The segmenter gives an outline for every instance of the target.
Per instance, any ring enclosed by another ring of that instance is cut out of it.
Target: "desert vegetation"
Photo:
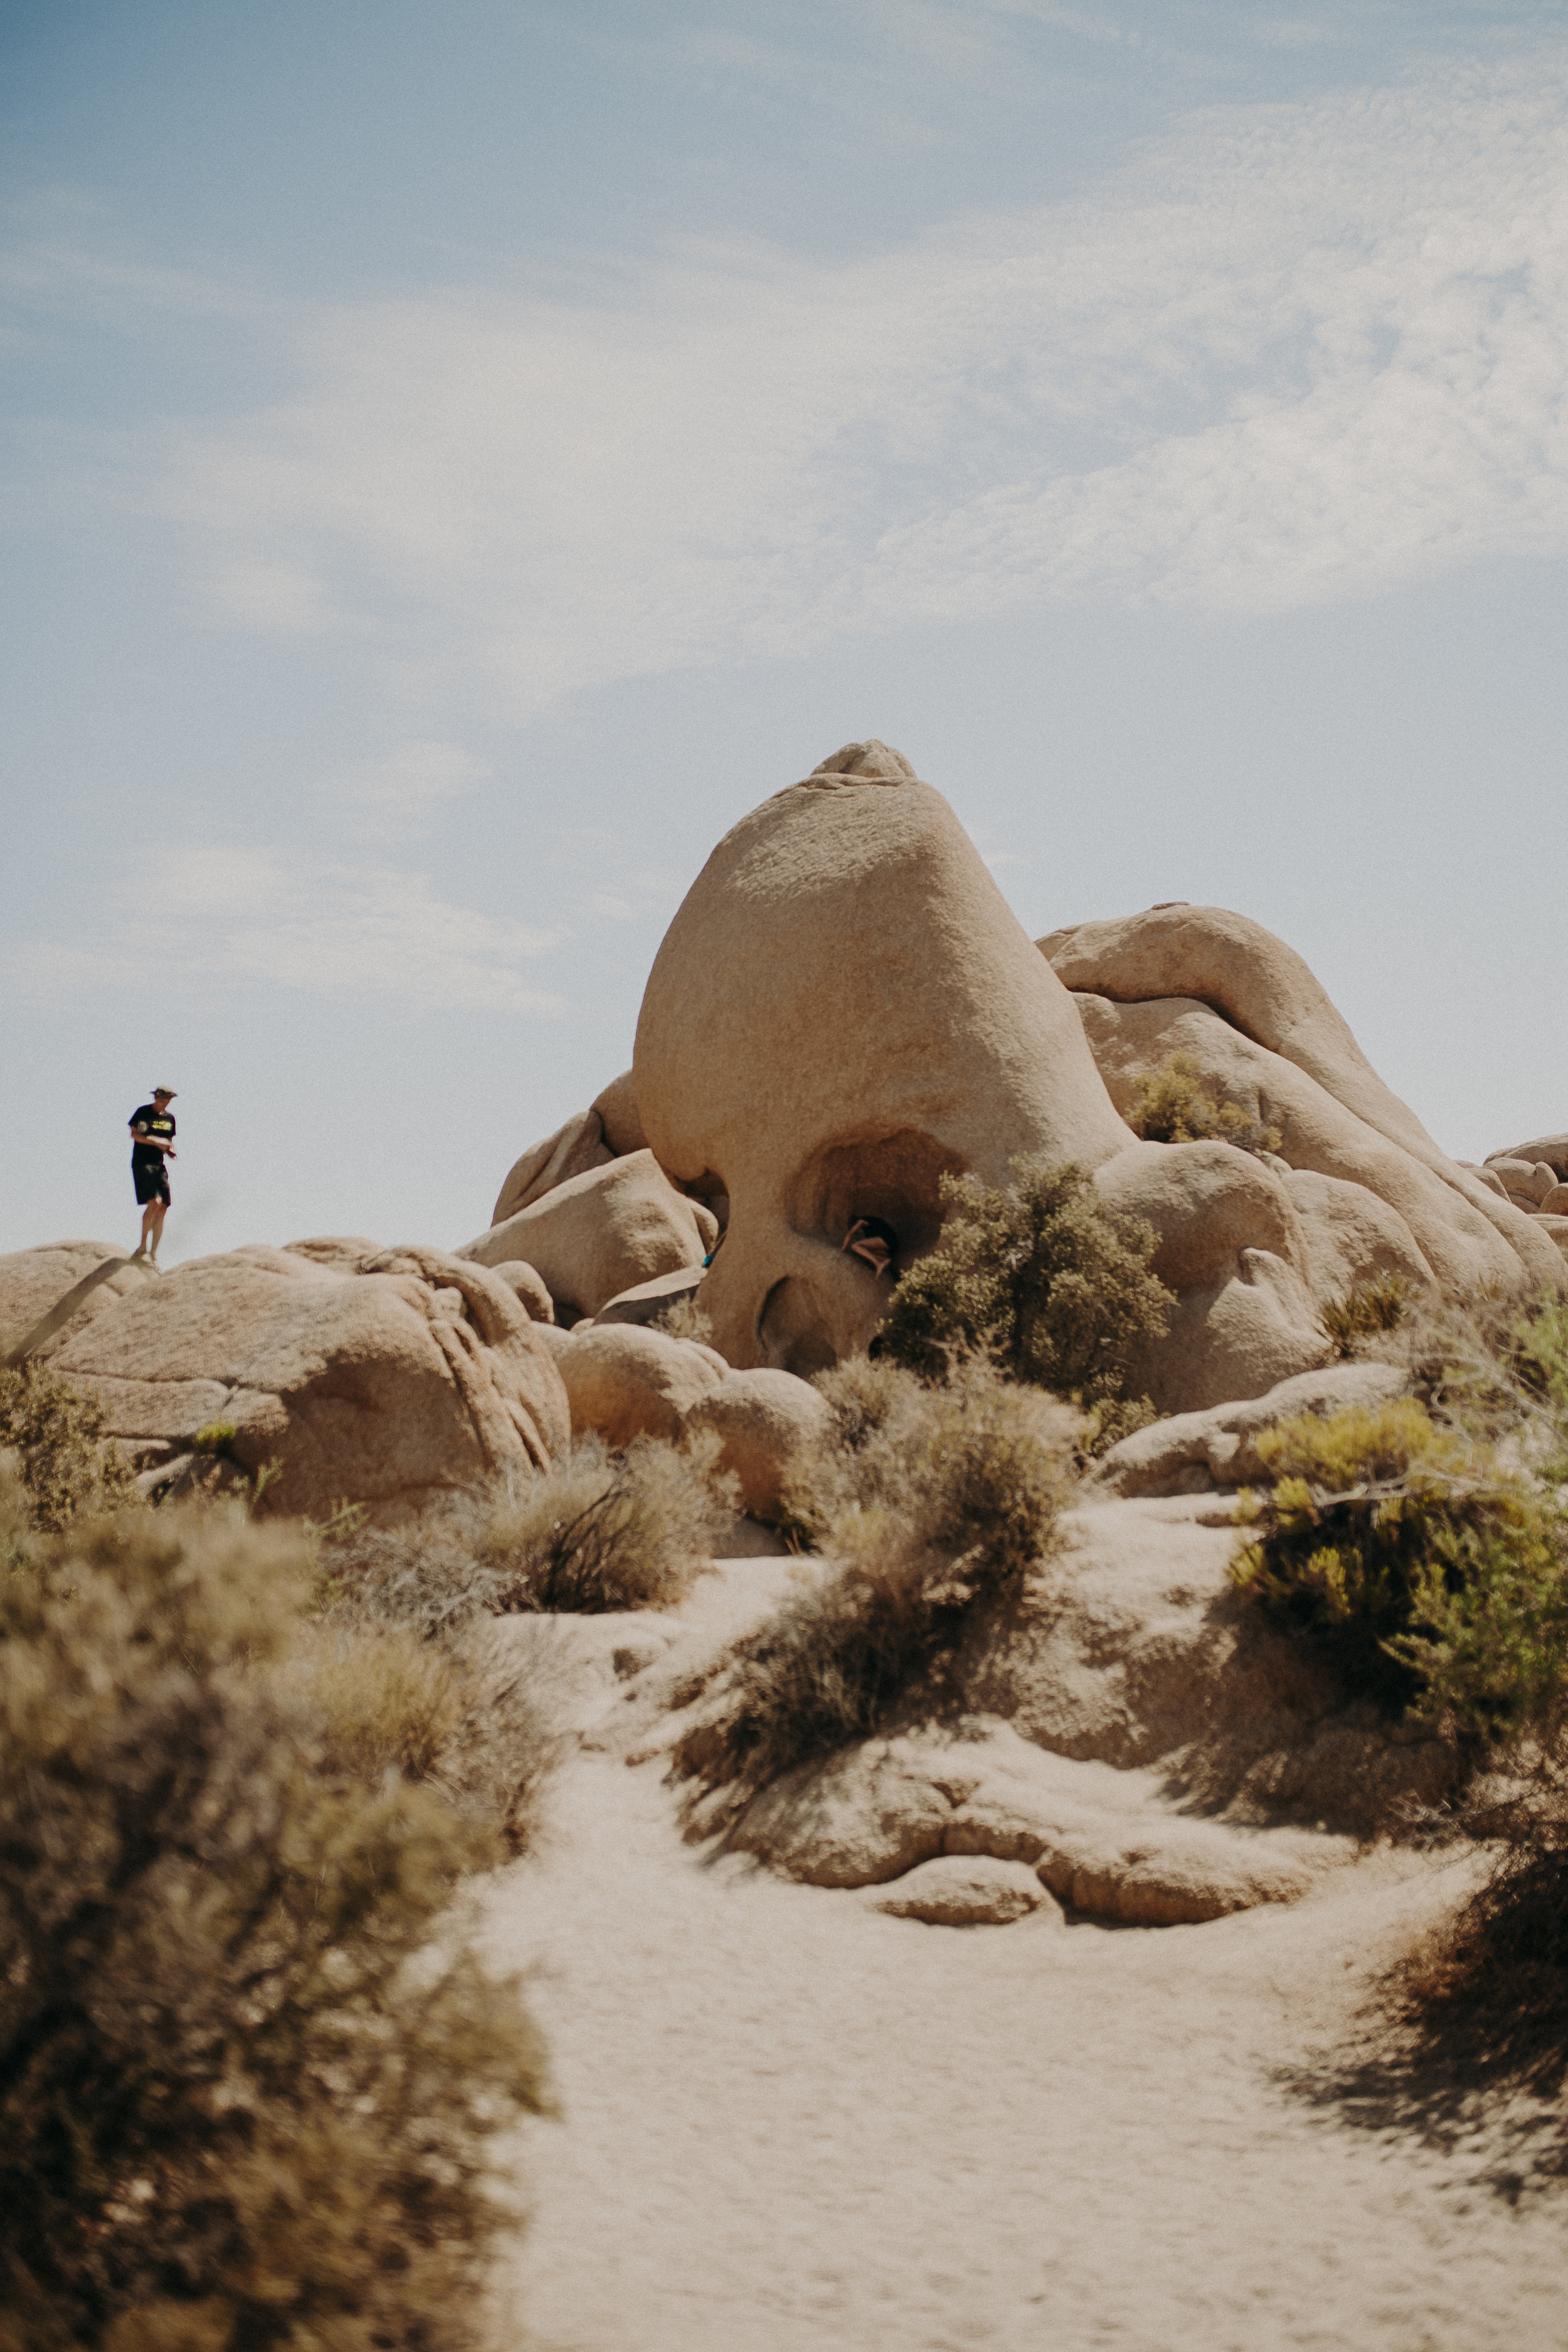
[[[37,1529],[58,1533],[79,1514],[121,1507],[134,1496],[133,1473],[116,1447],[103,1436],[104,1416],[99,1404],[42,1365],[30,1360],[16,1368],[0,1367],[0,1452],[11,1454],[22,1494],[16,1505]]]
[[[1282,1140],[1280,1129],[1256,1118],[1240,1106],[1216,1095],[1205,1082],[1196,1057],[1178,1051],[1139,1084],[1125,1118],[1136,1135],[1146,1140],[1176,1143],[1219,1139],[1253,1153],[1278,1153]]]
[[[321,1544],[297,1524],[253,1522],[241,1502],[130,1508],[84,1402],[37,1375],[6,1391],[7,1431],[26,1441],[0,1461],[0,2340],[5,2352],[250,2352],[288,2346],[419,2352],[479,2342],[489,2250],[518,2215],[493,2161],[496,2137],[548,2104],[542,2053],[516,1987],[484,1972],[452,1907],[462,1875],[505,1857],[521,1780],[517,1759],[487,1784],[466,1736],[482,1693],[475,1668],[411,1631],[321,1621]]]
[[[1494,1739],[1554,1721],[1568,1666],[1568,1318],[1554,1296],[1528,1309],[1410,1319],[1404,1297],[1395,1321],[1418,1393],[1377,1406],[1290,1420],[1258,1436],[1257,1449],[1276,1483],[1240,1507],[1256,1531],[1233,1570],[1237,1584],[1277,1619],[1330,1647],[1352,1685],[1370,1691],[1387,1708],[1446,1724],[1464,1737]]]
[[[796,1460],[784,1486],[785,1528],[827,1555],[826,1572],[803,1585],[737,1653],[714,1706],[675,1751],[676,1773],[738,1805],[782,1773],[874,1731],[904,1706],[942,1702],[948,1669],[972,1616],[1044,1559],[1084,1454],[1152,1415],[1145,1401],[1122,1397],[1122,1359],[1136,1339],[1164,1330],[1173,1299],[1147,1267],[1156,1239],[1149,1224],[1107,1209],[1080,1169],[1020,1160],[1007,1189],[944,1178],[942,1194],[949,1213],[939,1246],[900,1278],[872,1355],[817,1376],[833,1417],[825,1438]]]
[[[939,1246],[903,1275],[879,1337],[879,1353],[931,1381],[961,1359],[984,1358],[1005,1379],[1039,1387],[1079,1406],[1090,1417],[1090,1441],[1098,1450],[1153,1415],[1146,1402],[1124,1397],[1124,1358],[1137,1339],[1163,1335],[1175,1301],[1149,1268],[1156,1237],[1147,1221],[1120,1213],[1101,1202],[1089,1176],[1076,1166],[1019,1160],[1011,1187],[989,1189],[972,1178],[942,1179],[942,1194],[948,1214]]]
[[[719,1442],[710,1436],[684,1449],[645,1436],[618,1450],[591,1434],[579,1437],[570,1455],[524,1488],[459,1500],[441,1517],[431,1516],[416,1530],[351,1530],[329,1553],[329,1596],[338,1618],[447,1638],[485,1617],[517,1612],[588,1613],[677,1605],[709,1555],[735,1503],[731,1485],[715,1473]]]
[[[1260,1434],[1257,1448],[1277,1483],[1252,1504],[1258,1533],[1238,1556],[1234,1580],[1283,1624],[1311,1634],[1332,1654],[1348,1685],[1369,1693],[1392,1713],[1407,1712],[1489,1736],[1537,1719],[1568,1666],[1568,1577],[1561,1515],[1553,1499],[1456,1430],[1444,1427],[1413,1397],[1370,1409],[1351,1408],[1324,1420],[1308,1414]]]
[[[1007,1383],[981,1358],[952,1364],[944,1381],[930,1383],[889,1360],[855,1360],[818,1379],[835,1416],[829,1434],[797,1463],[786,1493],[795,1524],[831,1555],[826,1573],[803,1586],[737,1652],[714,1710],[675,1751],[675,1770],[705,1790],[727,1790],[737,1805],[782,1773],[874,1731],[904,1704],[942,1698],[944,1675],[969,1619],[982,1602],[1016,1585],[1048,1549],[1058,1514],[1072,1489],[1076,1416],[1034,1389]]]
[[[1320,1310],[1320,1319],[1338,1358],[1352,1358],[1411,1321],[1417,1294],[1409,1279],[1394,1272],[1352,1285],[1348,1291],[1328,1301]]]
[[[1381,1407],[1283,1423],[1257,1442],[1277,1485],[1243,1504],[1255,1533],[1237,1560],[1236,1582],[1271,1615],[1331,1652],[1349,1680],[1387,1710],[1445,1730],[1457,1740],[1468,1772],[1447,1826],[1484,1842],[1491,1861],[1479,1892],[1386,1982],[1391,2045],[1345,2080],[1352,2110],[1384,2123],[1418,2118],[1427,2133],[1458,2132],[1483,2093],[1524,2096],[1521,2128],[1542,2136],[1539,2160],[1553,2170],[1568,2169],[1568,2139],[1560,2102],[1568,2071],[1568,1307],[1553,1294],[1523,1311],[1483,1299],[1472,1315],[1403,1309],[1384,1345],[1409,1363],[1420,1393]]]

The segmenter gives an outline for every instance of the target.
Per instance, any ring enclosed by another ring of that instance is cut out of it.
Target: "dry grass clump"
[[[650,1327],[669,1336],[704,1345],[711,1345],[714,1328],[710,1316],[698,1304],[695,1292],[684,1292],[653,1319]]]
[[[578,1438],[572,1454],[524,1489],[460,1503],[406,1529],[355,1531],[330,1550],[329,1602],[356,1622],[408,1626],[421,1634],[450,1638],[486,1616],[527,1612],[589,1612],[674,1606],[684,1596],[722,1531],[734,1503],[731,1483],[713,1474],[721,1442],[712,1437],[682,1450],[662,1441],[641,1437],[619,1452],[592,1434]]]
[[[15,1454],[31,1522],[43,1530],[58,1533],[78,1516],[119,1507],[135,1499],[134,1474],[103,1433],[104,1416],[99,1404],[42,1364],[29,1361],[16,1369],[0,1368],[0,1451]]]
[[[1178,1052],[1170,1056],[1156,1071],[1139,1082],[1126,1122],[1143,1139],[1173,1143],[1219,1139],[1253,1153],[1278,1153],[1283,1138],[1279,1128],[1260,1122],[1237,1105],[1216,1096],[1205,1082],[1198,1061],[1190,1054]]]
[[[879,1353],[930,1380],[939,1380],[957,1358],[984,1355],[1007,1378],[1047,1390],[1092,1413],[1094,1451],[1154,1417],[1146,1401],[1123,1399],[1124,1357],[1135,1340],[1163,1335],[1174,1303],[1173,1294],[1148,1270],[1156,1238],[1148,1222],[1108,1208],[1080,1168],[1019,1159],[1012,1187],[992,1190],[971,1179],[942,1179],[942,1194],[950,1213],[939,1245],[900,1279],[878,1339]]]
[[[516,2220],[491,2176],[492,2138],[545,2103],[541,2051],[513,1986],[493,1983],[445,1917],[459,1873],[496,1859],[500,1841],[441,1799],[429,1770],[451,1717],[440,1668],[363,1654],[345,1675],[300,1667],[316,1569],[311,1544],[285,1524],[253,1525],[238,1505],[127,1514],[39,1537],[14,1480],[5,1497],[0,1640],[0,2343],[6,2352],[451,2352],[481,2340],[476,2313],[495,2233]]]
[[[598,1437],[579,1438],[571,1455],[515,1499],[496,1508],[478,1532],[476,1556],[497,1580],[494,1605],[510,1610],[589,1612],[671,1607],[680,1601],[721,1533],[731,1505],[719,1494],[710,1475],[720,1447],[718,1439],[683,1453],[666,1442],[638,1437],[622,1452],[614,1452]]]
[[[738,1804],[784,1771],[870,1733],[921,1687],[932,1696],[975,1605],[1017,1582],[1047,1549],[1058,1514],[1072,1490],[1076,1418],[1032,1390],[1008,1385],[979,1361],[959,1368],[946,1385],[933,1389],[900,1366],[858,1360],[820,1377],[818,1384],[834,1412],[833,1433],[794,1470],[785,1497],[795,1521],[831,1549],[831,1564],[820,1581],[803,1589],[737,1651],[714,1709],[675,1751],[675,1771],[709,1790],[726,1788]]]
[[[1411,1321],[1416,1297],[1414,1284],[1398,1273],[1390,1273],[1353,1286],[1343,1295],[1328,1302],[1320,1311],[1320,1320],[1339,1358],[1348,1358]]]
[[[329,1725],[331,1751],[342,1766],[372,1785],[391,1772],[427,1785],[458,1811],[501,1837],[511,1854],[525,1853],[539,1841],[545,1790],[563,1754],[556,1661],[539,1652],[500,1647],[482,1622],[432,1637],[405,1623],[379,1620],[364,1608],[341,1602],[315,1624],[296,1665],[303,1696]]]

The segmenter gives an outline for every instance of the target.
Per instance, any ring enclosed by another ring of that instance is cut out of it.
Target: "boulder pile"
[[[453,1251],[340,1237],[226,1252],[156,1279],[100,1243],[51,1244],[0,1261],[0,1352],[33,1354],[98,1394],[111,1429],[157,1479],[214,1428],[237,1465],[269,1473],[268,1507],[319,1516],[349,1500],[388,1520],[495,1479],[531,1479],[588,1431],[611,1443],[713,1433],[752,1514],[776,1513],[782,1476],[825,1412],[808,1378],[871,1341],[900,1276],[940,1240],[944,1175],[1005,1183],[1019,1154],[1079,1163],[1108,1202],[1148,1219],[1159,1237],[1152,1268],[1177,1295],[1171,1329],[1131,1364],[1130,1384],[1170,1418],[1107,1465],[1108,1490],[1131,1496],[1218,1482],[1246,1455],[1247,1403],[1331,1366],[1321,1310],[1356,1285],[1394,1274],[1428,1297],[1524,1296],[1568,1285],[1568,1136],[1547,1137],[1471,1167],[1448,1159],[1371,1067],[1306,963],[1257,924],[1224,909],[1174,904],[1027,939],[946,801],[888,745],[851,743],[749,814],[720,842],[671,922],[646,987],[632,1067],[511,1166],[487,1230]],[[1128,1124],[1142,1086],[1178,1055],[1278,1148],[1141,1140]]]

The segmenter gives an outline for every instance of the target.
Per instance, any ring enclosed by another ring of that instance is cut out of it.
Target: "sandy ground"
[[[506,2287],[511,2344],[541,2352],[1265,2352],[1276,2345],[1380,2352],[1556,2352],[1568,2343],[1568,2191],[1507,2201],[1481,2179],[1479,2159],[1352,2128],[1287,2088],[1281,2074],[1342,2039],[1368,1973],[1458,1882],[1363,1864],[1310,1904],[1165,1931],[1040,1925],[952,1931],[875,1915],[860,1897],[784,1884],[734,1858],[710,1867],[679,1843],[658,1770],[584,1754],[563,1777],[547,1851],[500,1876],[487,1900],[496,1958],[539,1968],[533,1998],[551,2042],[564,2118],[531,2137],[535,2217]]]

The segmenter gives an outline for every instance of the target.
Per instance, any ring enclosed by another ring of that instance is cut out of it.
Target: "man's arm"
[[[150,1135],[144,1124],[138,1122],[131,1122],[131,1131],[136,1143],[143,1147],[154,1149],[169,1157],[177,1157],[173,1142]]]

